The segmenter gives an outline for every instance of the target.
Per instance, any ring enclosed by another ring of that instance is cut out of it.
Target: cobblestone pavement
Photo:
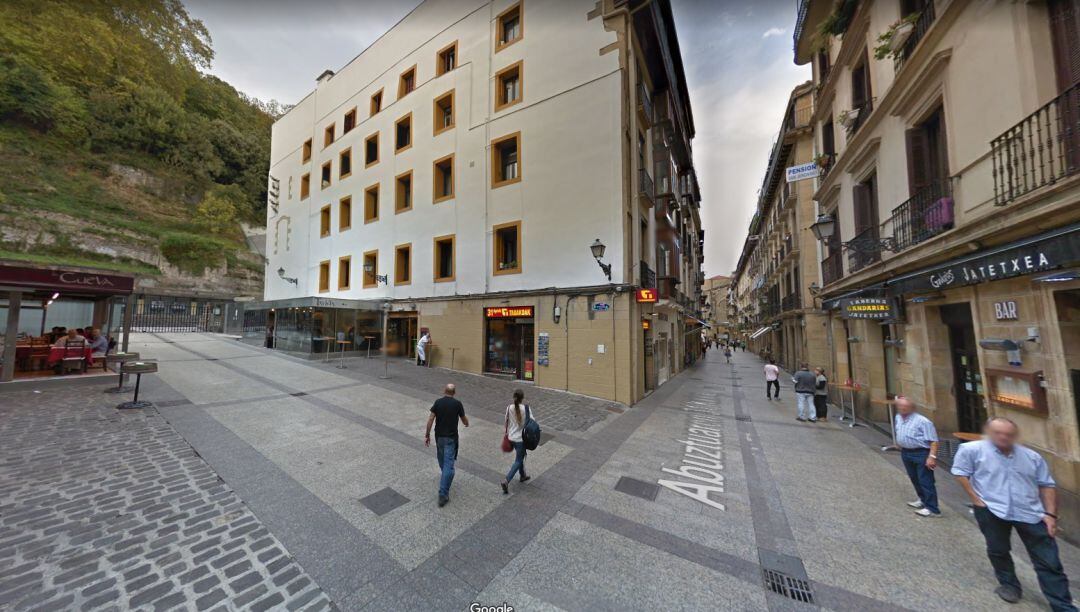
[[[115,397],[80,387],[62,391],[0,393],[0,609],[32,609],[53,610],[209,608],[262,610],[279,607],[329,609],[329,600],[287,551],[207,463],[154,411],[117,411]]]

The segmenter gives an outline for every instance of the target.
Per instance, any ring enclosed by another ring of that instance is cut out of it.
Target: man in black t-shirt
[[[463,404],[455,398],[456,388],[454,384],[447,384],[444,390],[444,396],[433,403],[425,430],[425,446],[430,446],[432,426],[434,423],[437,452],[437,457],[441,472],[439,489],[438,506],[443,507],[449,500],[448,494],[455,472],[454,468],[458,447],[458,419],[468,428],[469,422],[464,412]]]

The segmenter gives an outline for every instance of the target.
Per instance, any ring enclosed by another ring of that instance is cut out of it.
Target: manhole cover
[[[617,482],[615,486],[615,490],[651,501],[654,501],[659,491],[659,486],[655,484],[626,476],[622,476]]]
[[[387,487],[358,500],[366,507],[377,515],[381,516],[411,501],[391,488]]]

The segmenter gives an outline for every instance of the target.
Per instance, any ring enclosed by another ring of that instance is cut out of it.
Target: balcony
[[[644,85],[639,83],[637,89],[638,98],[637,101],[637,109],[639,119],[645,128],[651,127],[653,123],[654,113],[652,101],[650,94]]]
[[[1055,183],[1080,171],[1080,83],[1077,83],[991,142],[995,205],[1002,206],[1032,191]]]
[[[656,221],[667,224],[660,229],[674,230],[676,224],[674,208],[674,201],[670,199],[658,200],[654,208],[655,211],[654,216]]]
[[[873,109],[873,99],[869,99],[862,104],[848,111],[854,115],[845,126],[847,137],[849,141],[852,139],[871,114]]]
[[[930,184],[900,205],[893,209],[891,217],[882,225],[882,235],[892,235],[898,251],[906,249],[929,239],[954,227],[954,202],[952,197],[951,182],[948,178]]]
[[[781,313],[787,312],[801,308],[801,298],[798,293],[794,293],[787,296],[785,296],[781,302]]]
[[[657,283],[658,297],[661,299],[666,299],[670,300],[675,299],[678,293],[676,286],[679,280],[674,276],[657,276]]]
[[[645,288],[656,288],[657,284],[657,278],[656,274],[645,261],[639,261],[639,269],[640,277],[639,279],[640,287]]]
[[[934,0],[927,1],[919,17],[915,23],[911,33],[901,49],[894,58],[894,71],[899,72],[905,64],[926,33],[930,28],[936,19],[935,4]]]
[[[652,177],[649,174],[647,170],[643,168],[639,168],[639,194],[648,199],[650,206],[655,200],[655,188]]]
[[[844,276],[841,256],[842,252],[841,249],[837,248],[821,262],[822,268],[823,280],[824,286],[839,280]]]
[[[849,252],[848,268],[852,273],[879,261],[881,257],[879,234],[879,227],[874,225],[858,233],[847,245],[851,245]]]

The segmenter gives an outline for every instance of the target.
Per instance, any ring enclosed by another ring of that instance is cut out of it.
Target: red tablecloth
[[[47,365],[53,366],[59,363],[64,357],[69,356],[73,357],[78,355],[78,349],[69,350],[63,347],[51,347],[47,361]],[[88,366],[93,366],[93,352],[91,347],[85,347],[83,350],[83,356]]]

